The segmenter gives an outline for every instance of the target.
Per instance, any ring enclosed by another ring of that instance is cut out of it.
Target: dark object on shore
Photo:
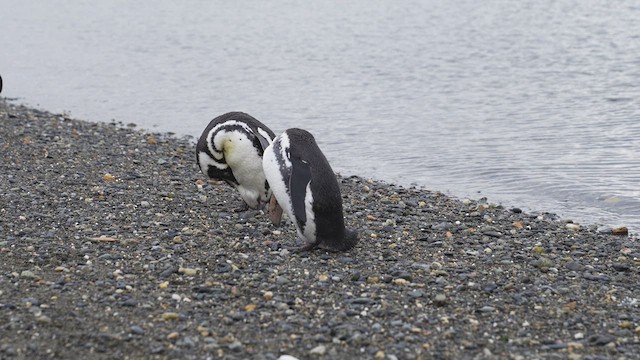
[[[0,94],[2,91],[3,83],[2,78],[0,75]]]
[[[619,227],[612,229],[612,235],[624,236],[628,236],[629,234],[628,228],[626,227]]]
[[[256,209],[260,208],[270,200],[271,192],[262,169],[262,157],[264,150],[276,135],[269,128],[248,114],[240,112],[229,112],[213,119],[204,130],[198,142],[196,149],[196,159],[202,173],[213,179],[224,181],[237,189],[245,203],[251,208]]]
[[[273,194],[295,224],[299,238],[307,243],[294,251],[309,251],[318,247],[331,251],[345,251],[351,249],[358,241],[356,232],[345,228],[343,215],[342,200],[336,176],[324,155],[316,143],[314,137],[305,130],[293,128],[286,130],[283,134],[279,135],[265,151],[263,161],[264,172],[272,188]]]

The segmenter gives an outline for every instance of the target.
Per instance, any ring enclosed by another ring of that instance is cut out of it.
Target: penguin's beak
[[[269,212],[268,210],[270,220],[277,226],[280,226],[283,210],[276,200],[275,196],[272,195],[271,198],[269,205]]]

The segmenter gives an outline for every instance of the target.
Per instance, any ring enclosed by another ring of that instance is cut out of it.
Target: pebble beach
[[[207,181],[196,166],[194,140],[139,130],[132,124],[88,122],[0,100],[0,359],[277,359],[285,355],[303,359],[640,359],[640,240],[623,228],[573,223],[549,213],[526,213],[517,208],[505,208],[484,199],[458,199],[417,187],[402,187],[349,174],[339,175],[346,226],[357,230],[361,239],[354,249],[344,253],[311,252],[294,255],[285,248],[295,244],[295,227],[288,223],[276,228],[263,211],[235,212],[242,200],[229,185]]]

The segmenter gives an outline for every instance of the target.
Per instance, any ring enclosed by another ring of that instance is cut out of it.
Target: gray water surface
[[[212,117],[237,109],[252,114],[278,133],[289,127],[304,127],[313,133],[336,171],[376,178],[406,185],[415,184],[461,197],[489,197],[489,201],[530,210],[554,212],[578,222],[628,226],[637,233],[640,226],[640,5],[627,1],[562,0],[554,1],[337,1],[305,2],[280,0],[264,2],[192,1],[60,1],[54,2],[3,0],[0,4],[0,73],[4,79],[3,96],[17,98],[20,102],[90,120],[132,122],[151,130],[198,137]]]

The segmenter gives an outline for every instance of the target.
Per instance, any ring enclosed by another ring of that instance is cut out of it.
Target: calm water
[[[151,130],[198,136],[212,117],[231,110],[247,111],[269,125],[276,133],[293,126],[312,131],[335,169],[344,174],[358,174],[407,185],[413,183],[460,197],[488,197],[490,201],[531,210],[554,212],[580,222],[627,226],[640,232],[640,5],[631,1],[562,0],[552,1],[330,1],[313,2],[291,1],[243,2],[215,1],[55,1],[1,0],[0,5],[0,72],[5,80],[3,96],[19,98],[19,102],[89,120],[133,122]]]

